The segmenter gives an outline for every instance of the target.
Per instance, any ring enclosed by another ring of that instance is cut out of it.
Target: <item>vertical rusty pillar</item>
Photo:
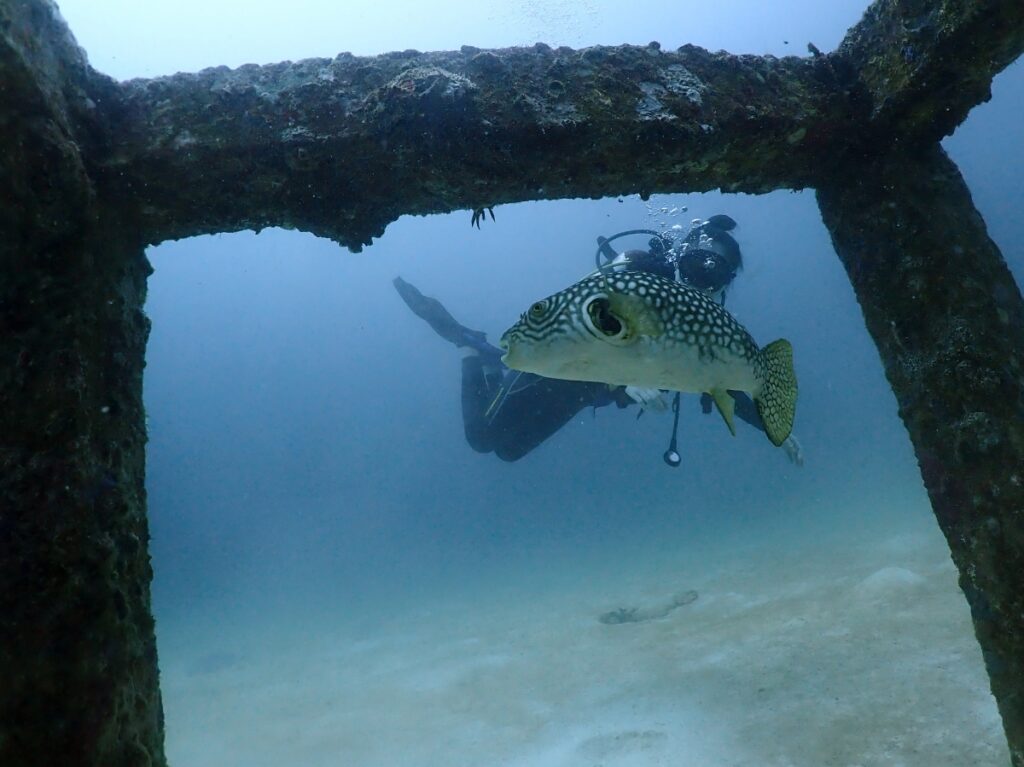
[[[0,228],[0,479],[0,763],[6,767],[50,765],[121,767],[163,765],[163,728],[149,587],[151,579],[145,509],[142,374],[149,324],[142,311],[149,266],[140,243],[124,242],[115,228],[89,223],[50,239],[44,218],[38,216],[33,229]]]
[[[99,105],[110,105],[116,84],[93,73],[50,0],[0,1],[0,253],[0,764],[4,767],[159,767],[165,764],[153,619],[150,610],[150,569],[144,483],[145,441],[141,380],[149,325],[142,311],[149,268],[140,236],[99,200],[93,164],[108,145],[109,128]]]
[[[913,156],[889,156],[862,164],[818,190],[818,202],[838,254],[847,271],[899,405],[899,413],[910,434],[933,509],[956,564],[1003,722],[1015,767],[1024,767],[1024,302],[955,165],[936,145]]]

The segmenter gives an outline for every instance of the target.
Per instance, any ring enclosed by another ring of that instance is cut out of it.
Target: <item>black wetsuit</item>
[[[482,453],[492,452],[502,460],[512,462],[522,458],[555,433],[585,408],[615,404],[621,409],[637,403],[625,393],[624,387],[610,387],[606,384],[553,379],[527,374],[523,374],[523,388],[516,388],[489,417],[487,412],[500,392],[500,387],[507,369],[486,364],[481,356],[475,355],[462,359],[462,412],[466,440],[473,449]],[[752,399],[743,392],[729,391],[735,402],[734,416],[763,432],[765,428]],[[714,405],[712,398],[706,393],[701,395],[701,406],[704,414],[711,414]]]
[[[561,428],[585,408],[615,404],[622,408],[634,403],[620,387],[610,387],[606,384],[553,379],[522,373],[510,394],[488,416],[488,411],[501,392],[501,385],[506,376],[515,375],[502,365],[497,357],[486,359],[483,354],[465,357],[462,362],[462,411],[466,440],[472,448],[481,453],[494,452],[497,457],[505,461],[515,461],[523,457]]]

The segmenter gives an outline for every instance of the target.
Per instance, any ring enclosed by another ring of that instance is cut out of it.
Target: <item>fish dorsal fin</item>
[[[735,436],[735,430],[733,417],[735,402],[731,395],[725,390],[717,387],[709,392],[732,435]]]
[[[608,290],[609,307],[613,313],[626,320],[629,324],[631,330],[637,335],[658,336],[663,333],[664,327],[656,311],[639,296]]]

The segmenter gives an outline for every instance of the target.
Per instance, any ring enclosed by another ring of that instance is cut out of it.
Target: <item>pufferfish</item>
[[[754,399],[770,440],[779,447],[792,432],[798,390],[791,344],[782,338],[760,349],[747,330],[723,307],[698,290],[650,273],[598,271],[564,290],[534,303],[502,337],[503,361],[510,368],[551,378],[711,394],[731,433],[735,434],[733,419],[734,401],[727,391],[744,391]]]

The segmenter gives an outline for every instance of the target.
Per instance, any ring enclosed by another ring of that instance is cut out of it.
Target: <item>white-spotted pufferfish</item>
[[[555,294],[533,304],[500,339],[504,363],[511,368],[551,378],[710,394],[733,435],[733,401],[727,390],[747,392],[754,399],[770,440],[779,447],[792,431],[797,394],[791,344],[783,338],[760,349],[746,329],[731,314],[701,291],[653,274],[629,271],[600,271]]]

